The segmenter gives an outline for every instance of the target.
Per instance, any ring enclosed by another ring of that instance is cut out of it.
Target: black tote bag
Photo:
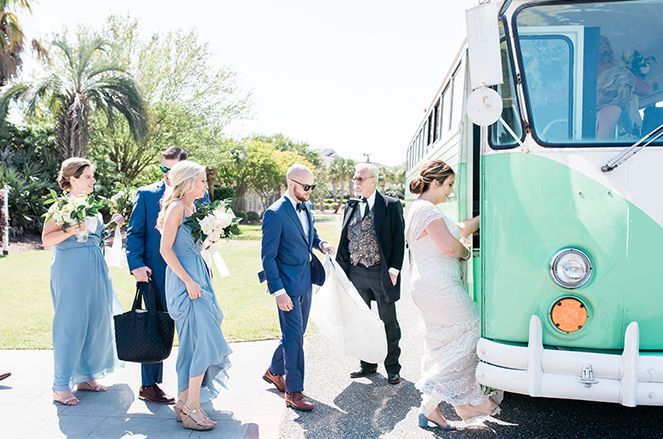
[[[136,287],[136,294],[131,310],[122,314],[114,316],[115,330],[115,336],[118,358],[125,361],[144,363],[160,363],[169,356],[172,348],[174,333],[174,322],[160,302],[160,296],[154,284],[151,280],[150,282],[137,282]],[[143,301],[152,305],[149,309],[140,308]]]

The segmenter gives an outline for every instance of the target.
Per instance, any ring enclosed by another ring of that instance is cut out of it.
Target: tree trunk
[[[206,171],[206,175],[208,188],[209,198],[210,196],[210,201],[214,201],[214,184],[216,179],[217,173],[216,169],[212,168],[207,168]]]
[[[236,203],[235,210],[238,211],[245,211],[246,209],[246,202],[245,198],[247,191],[248,188],[245,186],[238,186],[236,189]]]

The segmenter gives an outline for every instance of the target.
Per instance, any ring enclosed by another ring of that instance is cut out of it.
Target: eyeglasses
[[[163,173],[167,173],[169,172],[171,168],[169,168],[165,166],[161,165],[160,168],[161,172]]]
[[[354,177],[353,175],[352,180],[353,181],[361,183],[371,178],[375,178],[375,176],[365,177]]]
[[[302,186],[303,190],[306,192],[314,190],[316,186],[315,184],[310,185],[301,183],[293,179],[289,179],[292,181]]]

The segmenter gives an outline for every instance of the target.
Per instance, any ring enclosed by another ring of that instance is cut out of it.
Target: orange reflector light
[[[562,331],[569,333],[575,332],[581,329],[586,324],[588,317],[587,307],[578,299],[568,297],[558,300],[553,306],[550,313],[553,324]]]

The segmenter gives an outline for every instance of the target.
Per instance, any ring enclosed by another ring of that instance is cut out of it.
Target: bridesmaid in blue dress
[[[208,268],[201,254],[201,245],[195,241],[188,226],[183,221],[195,211],[194,201],[202,197],[207,189],[205,167],[190,161],[180,161],[170,170],[171,192],[166,192],[157,224],[162,233],[160,252],[167,264],[165,286],[168,311],[175,323],[179,338],[179,347],[176,365],[178,380],[178,401],[175,407],[177,420],[182,421],[185,428],[197,430],[209,430],[215,427],[216,422],[210,419],[200,406],[200,395],[201,387],[207,388],[213,398],[217,396],[221,386],[225,386],[228,376],[230,347],[225,340],[221,328],[223,315],[213,289]]]
[[[52,328],[52,339],[54,359],[53,401],[65,405],[79,405],[79,401],[72,393],[72,386],[76,384],[79,391],[104,392],[106,387],[97,383],[97,379],[112,371],[118,364],[112,328],[113,289],[107,267],[102,253],[104,228],[102,217],[98,215],[87,219],[79,225],[72,226],[65,231],[51,219],[43,225],[42,241],[45,246],[56,246],[52,263],[50,288],[54,307],[54,316]],[[71,197],[83,197],[93,192],[95,180],[93,164],[86,159],[73,157],[62,162],[57,184]],[[119,214],[112,218],[121,224],[124,220]],[[87,234],[87,240],[79,239],[78,235]]]

